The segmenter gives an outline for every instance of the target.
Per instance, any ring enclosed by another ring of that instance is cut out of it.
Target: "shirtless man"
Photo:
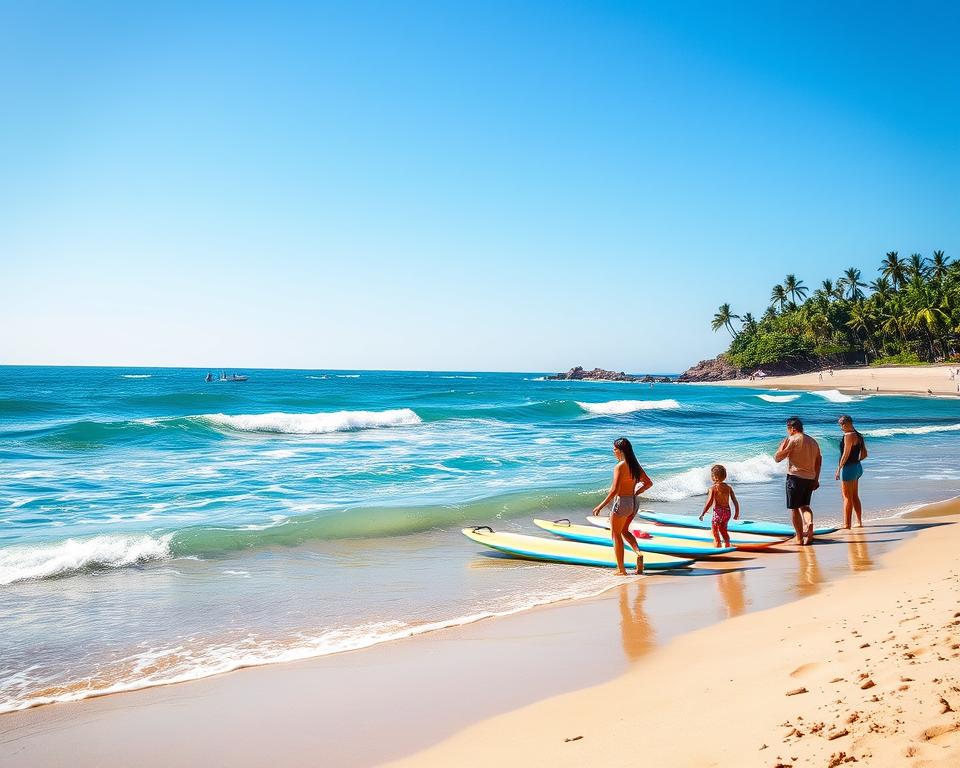
[[[782,442],[774,457],[777,463],[789,458],[788,471],[786,482],[786,506],[791,510],[797,545],[806,545],[812,541],[814,528],[811,501],[812,492],[818,488],[822,462],[822,457],[818,443],[811,437],[805,434],[801,420],[797,417],[792,417],[786,421],[787,436]]]

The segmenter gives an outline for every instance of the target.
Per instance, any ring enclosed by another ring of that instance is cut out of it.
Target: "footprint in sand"
[[[798,677],[803,675],[819,666],[819,663],[815,662],[811,662],[802,665],[796,668],[796,669],[789,673],[792,678]]]

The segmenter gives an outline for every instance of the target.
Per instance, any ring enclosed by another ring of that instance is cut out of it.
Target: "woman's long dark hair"
[[[613,446],[621,452],[626,463],[635,482],[640,482],[643,472],[642,468],[636,457],[631,443],[627,438],[623,437],[614,440]]]

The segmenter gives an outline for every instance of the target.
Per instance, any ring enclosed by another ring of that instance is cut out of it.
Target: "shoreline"
[[[795,765],[954,766],[960,759],[960,612],[956,597],[960,576],[954,554],[960,542],[960,500],[958,496],[906,514],[930,527],[883,557],[885,567],[839,580],[817,594],[761,612],[737,617],[685,635],[641,660],[614,681],[545,700],[482,722],[425,751],[390,764],[396,766],[478,765],[493,762],[561,766],[633,764],[625,752],[632,743],[641,751],[643,764],[653,761],[674,766],[766,766],[788,768]],[[677,729],[692,719],[696,723],[690,738],[676,739]],[[763,648],[759,658],[750,649]]]
[[[298,764],[316,746],[313,738],[364,732],[354,719],[340,719],[344,710],[361,719],[368,717],[387,741],[338,755],[338,765],[371,765],[419,752],[485,722],[562,695],[575,696],[606,680],[616,682],[650,656],[696,632],[710,632],[726,624],[725,617],[788,609],[795,600],[817,592],[826,581],[872,565],[872,557],[893,545],[913,527],[897,518],[873,522],[860,543],[828,539],[812,549],[813,559],[789,547],[766,558],[739,558],[725,564],[703,563],[706,579],[655,576],[612,587],[596,597],[550,604],[509,616],[393,641],[371,648],[307,660],[245,669],[240,672],[0,715],[0,755],[10,748],[23,766],[49,764],[72,753],[78,738],[89,747],[90,761],[79,766],[110,762],[112,744],[123,744],[126,732],[140,733],[161,721],[177,736],[169,747],[146,759],[145,765],[177,765],[222,756],[238,723],[260,729],[261,700],[275,700],[297,714],[268,718],[269,731],[283,733],[285,749],[279,755],[264,738],[236,753],[234,765],[269,760],[279,765]],[[405,707],[421,723],[415,733],[401,731],[389,714]],[[196,725],[223,716],[223,728],[204,731],[204,747],[191,734]],[[401,693],[383,694],[384,687],[419,691],[416,703]],[[495,691],[485,690],[492,680],[484,665],[494,670]],[[584,654],[583,648],[599,648],[603,653]],[[555,662],[544,660],[545,645]],[[330,721],[321,729],[316,718]],[[467,690],[469,702],[458,701]],[[452,708],[445,697],[459,702]],[[903,517],[919,515],[925,507]]]
[[[846,395],[910,395],[960,398],[960,377],[950,378],[951,372],[960,369],[960,363],[939,366],[859,367],[834,368],[832,377],[828,370],[781,376],[769,376],[753,380],[745,379],[733,379],[711,382],[689,382],[702,386],[706,385],[792,391],[838,391]]]

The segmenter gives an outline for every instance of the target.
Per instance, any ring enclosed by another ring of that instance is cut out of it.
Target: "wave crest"
[[[831,390],[814,390],[810,393],[819,396],[831,402],[838,403],[846,403],[865,400],[869,395],[854,396],[843,393],[835,389]]]
[[[919,435],[944,432],[960,431],[960,424],[954,424],[950,425],[932,425],[913,427],[897,427],[870,429],[861,431],[863,435],[875,437],[887,437],[899,435]]]
[[[288,413],[280,412],[261,414],[205,414],[198,418],[211,425],[243,432],[256,432],[280,434],[324,434],[376,428],[417,425],[423,422],[413,410],[406,408],[382,411],[347,411],[316,413]]]
[[[643,495],[643,498],[658,501],[677,501],[695,496],[706,495],[712,483],[710,472],[711,464],[694,468],[655,483],[653,487]],[[729,482],[746,484],[767,482],[784,473],[784,467],[777,464],[770,454],[760,454],[749,459],[723,464],[727,470]]]
[[[170,543],[172,536],[168,534],[159,538],[146,535],[105,535],[87,539],[69,539],[57,543],[31,546],[20,546],[0,549],[0,586],[23,581],[73,575],[83,571],[101,568],[118,568],[140,563],[171,558]]]
[[[758,394],[757,397],[767,402],[776,403],[784,403],[793,401],[799,398],[799,394],[780,395]]]
[[[673,410],[682,408],[680,403],[672,398],[662,400],[616,400],[599,403],[592,403],[576,401],[577,405],[586,412],[597,415],[621,415],[646,410]]]

